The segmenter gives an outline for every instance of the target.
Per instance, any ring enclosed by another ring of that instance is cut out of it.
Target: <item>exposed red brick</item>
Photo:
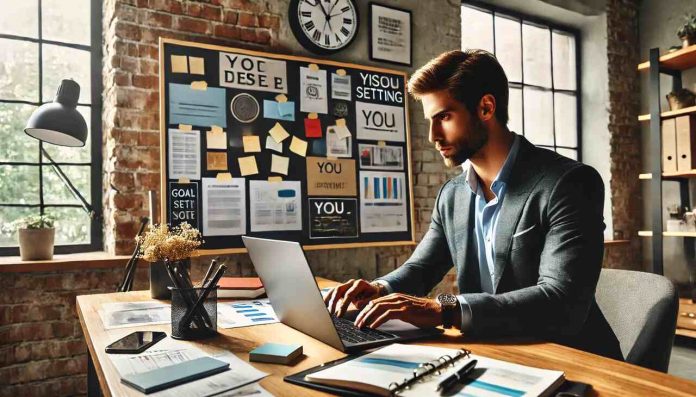
[[[143,203],[143,196],[138,193],[115,193],[112,199],[114,208],[123,210],[134,209],[142,207]]]
[[[204,19],[214,21],[221,21],[222,10],[220,7],[208,5],[209,4],[201,4],[202,8],[201,13],[201,17]]]
[[[135,180],[133,173],[125,172],[113,172],[110,176],[110,182],[114,187],[120,191],[124,191],[133,189]]]
[[[200,19],[191,18],[183,16],[179,16],[177,19],[176,26],[177,29],[194,33],[205,34],[210,32],[210,22],[205,21]]]
[[[160,186],[160,173],[138,173],[136,178],[137,182],[137,186],[147,191],[152,190],[159,190]]]
[[[256,31],[256,39],[257,43],[262,44],[269,44],[271,41],[271,34],[269,30],[261,29]]]
[[[269,28],[273,30],[278,30],[280,26],[280,17],[275,15],[267,14],[258,15],[259,25],[264,28]]]
[[[256,29],[248,28],[242,28],[241,31],[241,40],[251,42],[256,42],[257,38]]]
[[[256,15],[251,13],[240,12],[239,14],[238,23],[240,26],[251,27],[257,27],[258,25],[258,19]]]
[[[132,84],[134,87],[150,89],[158,89],[159,80],[158,76],[154,75],[132,75]]]
[[[220,25],[216,25],[214,29],[214,35],[217,36],[226,38],[236,40],[240,39],[241,35],[241,30],[238,26]]]
[[[224,11],[224,17],[223,21],[227,24],[233,24],[231,25],[237,24],[238,18],[239,15],[237,11],[226,11],[228,10]]]
[[[160,134],[157,132],[140,132],[138,135],[138,145],[143,146],[158,146],[160,143]]]

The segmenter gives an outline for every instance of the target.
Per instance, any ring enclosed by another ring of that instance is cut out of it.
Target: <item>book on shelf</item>
[[[264,294],[265,290],[259,277],[222,277],[218,283],[217,298],[247,298],[254,299]]]

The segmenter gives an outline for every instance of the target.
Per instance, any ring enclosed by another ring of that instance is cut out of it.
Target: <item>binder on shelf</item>
[[[683,115],[685,116],[676,117],[675,120],[677,155],[677,169],[680,171],[687,171],[696,168],[696,136],[694,133],[693,128],[695,120],[693,115]]]
[[[662,168],[664,173],[672,173],[677,172],[678,168],[677,163],[677,141],[675,125],[675,118],[669,118],[662,121]]]

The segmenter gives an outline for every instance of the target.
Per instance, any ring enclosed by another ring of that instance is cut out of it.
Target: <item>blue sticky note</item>
[[[225,97],[226,99],[225,88],[209,87],[205,90],[198,90],[192,89],[190,85],[183,84],[169,83],[169,124],[185,124],[195,126],[202,126],[209,127],[213,125],[219,126],[223,128],[227,128],[226,117]]]
[[[302,348],[302,345],[295,344],[285,345],[287,344],[267,343],[251,351],[250,354],[258,355],[258,354],[274,356],[285,357],[292,355],[293,353]]]
[[[280,104],[278,102],[270,100],[263,100],[264,114],[264,118],[270,119],[274,119],[288,121],[294,121],[294,102],[287,102]],[[282,110],[280,105],[282,105]]]

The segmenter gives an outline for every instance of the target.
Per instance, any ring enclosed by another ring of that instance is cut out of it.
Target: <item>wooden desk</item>
[[[584,352],[556,344],[508,340],[492,342],[471,341],[457,335],[458,331],[451,330],[437,340],[427,340],[420,343],[452,348],[466,347],[476,354],[542,368],[564,371],[568,379],[588,383],[593,386],[593,396],[693,396],[696,391],[696,383],[683,379]],[[244,328],[228,329],[219,329],[220,335],[203,343],[230,350],[243,360],[248,361],[248,352],[261,344],[268,342],[291,343],[302,343],[305,357],[291,367],[282,365],[252,363],[257,369],[271,374],[260,382],[262,386],[276,396],[327,396],[327,394],[283,382],[284,376],[342,357],[343,353],[333,348],[282,324],[278,323]],[[149,291],[77,296],[77,310],[90,354],[90,373],[87,380],[92,391],[97,384],[105,396],[141,396],[143,395],[121,384],[119,375],[104,351],[106,345],[138,328],[129,328],[105,331],[97,311],[103,303],[149,300]],[[170,325],[147,326],[148,330],[160,330],[170,333]],[[321,287],[333,285],[331,281],[318,279]]]

